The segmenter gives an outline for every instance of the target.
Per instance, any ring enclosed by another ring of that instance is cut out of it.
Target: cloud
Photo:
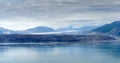
[[[46,18],[44,19],[49,18],[54,18],[54,16],[63,17],[67,15],[67,14],[71,14],[75,15],[73,14],[78,13],[94,12],[101,11],[106,12],[111,11],[115,12],[113,11],[118,11],[120,10],[119,7],[120,4],[116,4],[116,1],[112,0],[98,0],[100,1],[96,0],[8,0],[10,1],[6,0],[3,2],[1,2],[0,8],[1,6],[1,10],[0,12],[2,13],[9,14],[4,16],[6,16],[10,17],[9,15],[15,16],[14,15],[26,17],[31,17]]]
[[[0,0],[0,22],[5,21],[6,23],[9,22],[16,22],[13,26],[16,24],[17,25],[20,23],[26,22],[28,23],[30,22],[29,24],[25,24],[28,26],[25,26],[26,28],[30,26],[31,28],[33,25],[29,25],[32,24],[34,24],[37,26],[39,26],[41,24],[36,24],[35,23],[41,23],[45,22],[42,25],[49,26],[56,28],[60,27],[63,23],[66,23],[62,26],[70,26],[68,25],[81,26],[83,23],[83,21],[90,25],[92,25],[90,23],[100,24],[99,25],[104,23],[111,22],[113,20],[119,20],[120,12],[120,7],[119,9],[120,3],[120,1],[116,0]],[[58,25],[60,24],[56,24],[60,22],[62,24]],[[6,24],[6,27],[10,25]],[[91,22],[89,23],[87,23],[87,22]],[[72,24],[73,22],[75,24]],[[72,20],[72,23],[71,22]],[[57,25],[59,26],[56,26]]]

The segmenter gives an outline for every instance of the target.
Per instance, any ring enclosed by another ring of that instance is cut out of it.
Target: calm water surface
[[[120,63],[120,49],[119,45],[109,45],[111,44],[107,45],[106,44],[97,46],[95,45],[89,46],[91,45],[85,45],[75,44],[71,45],[57,46],[45,46],[37,45],[25,46],[27,47],[23,46],[18,46],[14,44],[15,45],[10,46],[6,45],[7,46],[0,46],[0,63]]]

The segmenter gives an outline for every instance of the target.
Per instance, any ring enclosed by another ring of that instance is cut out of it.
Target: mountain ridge
[[[102,26],[92,30],[92,32],[103,33],[117,36],[120,36],[120,21],[115,21],[109,24],[106,24]]]
[[[28,29],[21,31],[17,31],[11,30],[4,28],[0,27],[0,34],[21,34],[34,33],[39,33],[46,32],[50,32],[54,31],[54,29],[49,27],[41,26],[37,26],[39,27],[36,27]]]

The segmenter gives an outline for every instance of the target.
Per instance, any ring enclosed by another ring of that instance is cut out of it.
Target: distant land
[[[0,34],[40,34],[44,33],[48,34],[46,33],[57,34],[55,33],[59,34],[57,33],[62,34],[82,34],[95,28],[97,28],[97,26],[90,26],[80,27],[74,28],[76,27],[69,27],[54,29],[49,27],[43,26],[39,26],[37,27],[28,29],[21,31],[17,31],[6,29],[1,27],[0,30]]]
[[[61,35],[54,34],[50,35],[52,34],[49,34],[45,35],[47,34],[43,35],[32,35],[28,34],[30,35],[24,34],[4,34],[0,35],[0,43],[41,43],[45,42],[43,43],[54,42],[68,42],[66,43],[75,42],[86,42],[84,43],[89,42],[93,42],[102,41],[115,40],[116,40],[116,38],[105,35],[96,35],[98,34],[90,35],[71,35],[59,34]]]
[[[44,42],[44,43],[48,42],[46,43],[51,42],[68,42],[66,43],[75,42],[94,42],[101,41],[101,42],[103,41],[118,40],[118,39],[120,35],[120,21],[116,21],[109,24],[106,24],[100,27],[96,26],[87,26],[80,28],[69,27],[65,28],[60,28],[55,30],[55,29],[49,27],[41,26],[25,30],[21,31],[15,31],[3,28],[0,28],[0,43],[27,43],[25,42],[30,43],[40,43]]]
[[[25,34],[38,33],[48,32],[52,32],[55,31],[55,30],[49,27],[41,26],[37,27],[34,28],[28,29],[21,31],[16,31],[3,28],[0,28],[0,34]]]
[[[106,24],[102,26],[92,30],[92,32],[101,33],[110,35],[119,36],[120,36],[120,21],[116,21],[109,24]]]
[[[120,21],[115,21],[109,24],[106,24],[102,26],[89,26],[79,27],[75,27],[71,26],[62,28],[55,29],[48,27],[44,26],[40,26],[33,28],[28,29],[21,31],[17,31],[6,29],[1,27],[0,30],[0,34],[76,34],[77,35],[78,34],[85,35],[89,33],[90,34],[94,32],[95,33],[105,34],[117,36],[120,36]]]

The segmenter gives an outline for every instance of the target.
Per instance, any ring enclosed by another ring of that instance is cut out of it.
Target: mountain
[[[25,30],[21,31],[17,31],[6,29],[1,27],[0,30],[0,34],[86,34],[86,32],[97,27],[98,26],[90,26],[80,27],[76,27],[76,28],[71,26],[69,27],[64,28],[60,28],[56,30],[52,29],[53,28],[43,26],[39,26],[39,27],[32,28]]]
[[[34,33],[38,33],[49,32],[53,32],[55,30],[53,29],[48,27],[40,26],[38,27],[37,27],[29,29],[22,31],[16,31],[7,29],[0,27],[0,34],[29,34],[32,33],[30,34]]]
[[[11,30],[0,27],[0,34],[10,34],[14,31]]]
[[[120,21],[116,21],[114,22],[113,22],[109,24],[104,25],[98,28],[92,30],[92,32],[103,33],[117,36],[120,36]]]
[[[49,32],[53,32],[55,30],[49,27],[41,26],[38,27],[37,27],[29,29],[22,31],[24,33],[38,33]]]

